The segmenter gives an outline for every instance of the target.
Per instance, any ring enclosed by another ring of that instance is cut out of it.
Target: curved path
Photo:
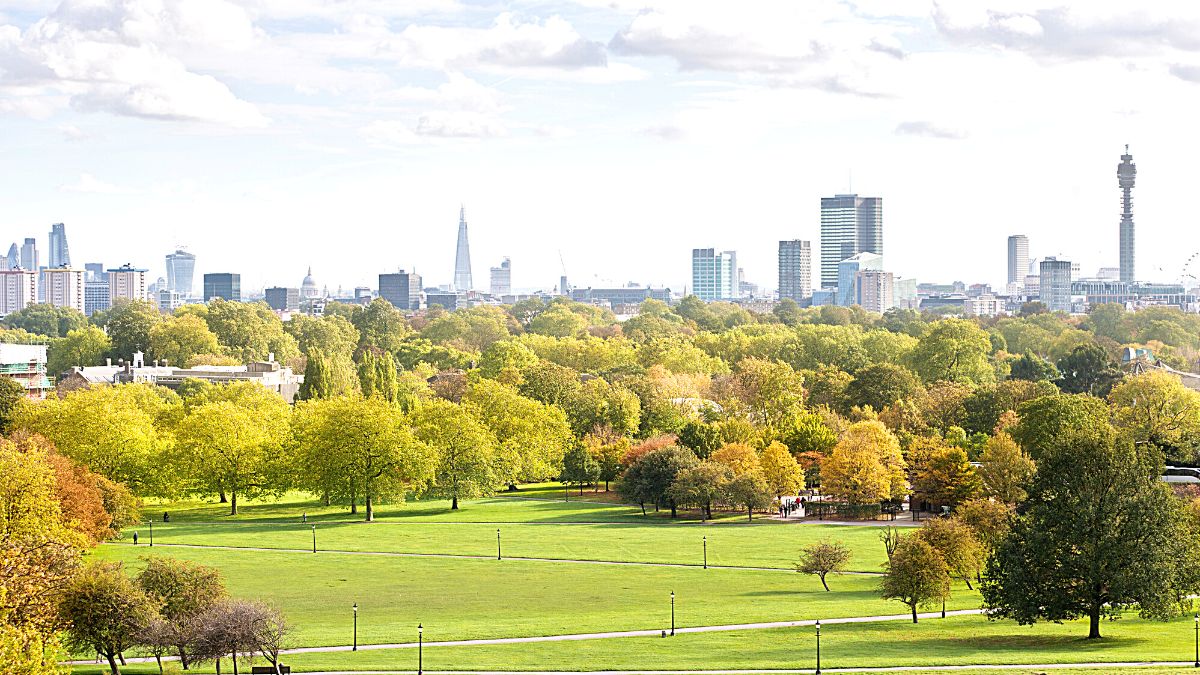
[[[1023,672],[1049,670],[1074,669],[1097,669],[1110,672],[1117,668],[1126,669],[1137,669],[1151,667],[1192,668],[1194,663],[1182,661],[1160,662],[1112,662],[1040,664],[1016,664],[1010,665],[988,664],[966,665],[839,668],[822,668],[821,673],[882,673],[975,671],[980,670],[1011,671],[1019,670]],[[598,671],[446,671],[424,670],[427,675],[798,675],[815,673],[814,669],[723,669],[719,670],[620,670]],[[360,670],[356,671],[329,671],[311,672],[306,675],[391,675],[414,674],[414,670]]]

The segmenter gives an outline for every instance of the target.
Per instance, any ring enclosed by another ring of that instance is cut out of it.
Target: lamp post
[[[313,524],[312,529],[312,553],[316,554],[317,552],[316,527]]]
[[[150,542],[149,544],[152,548],[154,544],[153,525],[153,519],[151,518],[149,519],[150,535]]]
[[[352,607],[354,620],[353,627],[353,644],[352,651],[357,651],[357,617],[358,607],[356,602]]]
[[[818,619],[815,624],[816,632],[816,667],[815,674],[820,675],[821,671],[820,660],[820,622]]]
[[[563,484],[564,490],[564,500],[569,503],[569,486],[564,480]]]
[[[419,624],[418,627],[418,675],[423,675],[423,625]]]
[[[1200,615],[1194,615],[1194,624],[1196,639],[1196,646],[1194,667],[1200,668]]]
[[[707,570],[707,538],[705,535],[703,538],[703,568]]]
[[[670,595],[671,603],[671,635],[674,636],[675,634],[675,594],[672,590]]]
[[[501,552],[501,535],[500,530],[498,527],[496,532],[497,536],[497,559],[498,561],[502,559]]]

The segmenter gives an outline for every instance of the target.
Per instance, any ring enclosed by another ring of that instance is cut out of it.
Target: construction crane
[[[561,249],[559,249],[558,254],[560,258],[560,262],[562,273],[560,278],[559,291],[560,295],[566,296],[569,295],[569,290],[567,280],[567,272]]]

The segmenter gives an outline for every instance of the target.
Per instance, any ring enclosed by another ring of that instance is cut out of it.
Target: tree
[[[1014,440],[1037,462],[1042,456],[1052,452],[1058,447],[1060,438],[1071,430],[1079,428],[1108,428],[1110,412],[1104,401],[1091,396],[1060,394],[1041,397],[1020,405],[1017,410],[1019,421],[1009,431]]]
[[[154,617],[154,605],[123,571],[118,563],[95,562],[85,567],[64,591],[59,604],[62,621],[71,627],[67,630],[67,645],[77,651],[89,651],[99,654],[107,660],[112,674],[119,675],[120,669],[117,661],[127,649],[136,646],[138,635]]]
[[[721,446],[721,438],[719,428],[712,424],[697,420],[688,420],[678,434],[679,443],[693,451],[698,457],[707,458]]]
[[[297,339],[284,332],[282,320],[263,302],[243,302],[214,299],[206,305],[187,305],[179,310],[178,314],[196,314],[202,317],[228,353],[243,362],[264,361],[272,354],[277,362],[286,363],[300,355]]]
[[[52,340],[49,349],[47,364],[47,372],[57,376],[76,366],[81,367],[99,365],[111,351],[113,345],[107,334],[98,327],[89,325],[69,331],[64,338]]]
[[[803,574],[812,574],[817,575],[826,591],[830,591],[826,579],[827,575],[831,573],[840,574],[846,569],[852,556],[850,549],[841,542],[824,539],[802,549],[799,561],[796,566],[796,571]]]
[[[621,461],[630,448],[630,443],[628,438],[611,433],[605,433],[602,429],[600,433],[590,434],[583,439],[583,446],[597,463],[599,471],[598,480],[604,482],[606,492],[608,492],[610,482],[616,480],[619,476],[622,468]]]
[[[435,451],[437,460],[434,478],[428,494],[451,499],[451,509],[457,511],[460,499],[478,498],[491,493],[495,484],[494,471],[495,437],[466,410],[456,404],[440,399],[433,399],[420,403],[413,415],[414,429],[417,437]]]
[[[761,468],[760,461],[757,452],[751,447],[743,443],[727,443],[711,455],[709,459],[724,465],[729,468],[733,475],[759,472]]]
[[[962,503],[955,511],[954,518],[971,528],[977,540],[983,548],[986,559],[1008,532],[1011,517],[1014,513],[1014,507],[995,500],[978,498]]]
[[[901,499],[907,492],[907,482],[905,476],[905,462],[901,454],[898,441],[880,422],[864,421],[852,425],[834,448],[830,456],[821,463],[822,488],[827,493],[853,504],[877,504],[884,501]]]
[[[881,582],[880,592],[881,598],[899,600],[910,607],[913,624],[918,623],[917,609],[921,606],[930,606],[949,598],[950,578],[947,566],[939,553],[922,538],[914,536],[902,537],[894,552],[884,566],[885,572]]]
[[[576,434],[582,436],[600,427],[606,427],[623,436],[630,436],[638,431],[640,418],[640,402],[636,395],[623,387],[610,384],[601,378],[595,378],[584,383],[570,400],[564,402],[564,408]]]
[[[558,480],[566,485],[579,484],[581,496],[584,486],[593,484],[600,479],[600,467],[598,463],[582,444],[574,444],[566,453],[563,460],[563,468]]]
[[[0,435],[6,435],[11,431],[18,406],[26,399],[27,394],[25,389],[16,379],[5,377],[0,379]]]
[[[1114,388],[1109,396],[1115,425],[1131,433],[1136,442],[1149,444],[1159,449],[1168,460],[1194,464],[1200,455],[1200,394],[1184,386],[1178,376],[1159,370],[1128,378]]]
[[[562,466],[564,456],[574,441],[566,415],[561,409],[523,396],[514,388],[489,379],[480,378],[470,381],[462,406],[474,417],[484,424],[496,439],[496,461],[493,468],[500,483],[514,484],[519,481],[538,481],[557,475]]]
[[[104,328],[111,342],[111,356],[114,360],[121,359],[130,360],[136,352],[149,353],[150,343],[149,338],[151,329],[162,320],[162,315],[152,302],[141,300],[117,300],[106,313]]]
[[[978,471],[984,493],[1006,504],[1016,504],[1024,501],[1026,494],[1025,487],[1034,474],[1036,467],[1033,461],[1017,444],[1008,433],[1001,431],[990,438],[981,456]]]
[[[210,330],[204,320],[196,316],[187,314],[175,317],[169,317],[151,327],[149,334],[149,351],[156,359],[164,359],[181,367],[187,367],[194,357],[200,355],[214,355],[222,353],[216,335]]]
[[[1060,621],[1088,616],[1090,639],[1100,638],[1100,619],[1136,605],[1142,617],[1167,619],[1180,599],[1199,589],[1192,571],[1200,561],[1194,534],[1187,532],[1181,507],[1160,477],[1163,465],[1155,449],[1120,438],[1107,423],[1068,426],[1038,459],[1038,470],[1029,488],[1029,495],[1009,532],[988,561],[981,590],[989,616],[1011,618],[1026,626],[1039,620]]]
[[[199,639],[200,625],[196,618],[226,598],[226,591],[219,572],[214,568],[174,558],[144,557],[145,567],[135,578],[136,583],[158,612],[157,620],[146,626],[148,641],[157,647],[174,650],[185,670],[193,660],[192,651]]]
[[[969,461],[966,453],[962,448],[948,445],[936,439],[917,439],[910,446],[908,456],[911,470],[913,494],[938,506],[955,506],[977,495],[980,489],[980,481]]]
[[[623,497],[639,504],[645,515],[645,504],[649,502],[654,504],[656,508],[666,505],[670,506],[672,518],[676,516],[677,502],[669,495],[669,490],[679,473],[683,470],[697,465],[700,461],[691,450],[672,445],[652,449],[643,454],[630,464],[618,486],[618,491]]]
[[[769,485],[760,471],[752,471],[735,475],[723,485],[724,500],[730,504],[746,508],[748,519],[752,521],[753,510],[766,510],[771,504],[774,496]]]
[[[1089,394],[1100,397],[1106,397],[1112,388],[1122,377],[1122,373],[1102,347],[1094,343],[1075,346],[1069,354],[1059,359],[1056,365],[1061,374],[1057,384],[1064,393],[1075,394]]]
[[[1053,364],[1038,356],[1030,350],[1026,350],[1023,355],[1013,360],[1010,366],[1009,378],[1015,380],[1022,380],[1036,382],[1057,380],[1060,375],[1057,368]]]
[[[915,536],[920,537],[940,554],[950,573],[962,579],[966,584],[968,589],[972,589],[971,579],[979,577],[985,558],[983,548],[970,526],[953,517],[949,518],[934,518],[926,521],[925,525],[916,532]]]
[[[994,381],[994,372],[988,359],[991,348],[988,334],[969,320],[949,318],[931,324],[929,332],[921,338],[909,357],[914,369],[926,383],[942,381],[981,384]]]
[[[398,367],[393,357],[388,353],[373,349],[364,349],[360,355],[358,365],[358,376],[360,389],[364,398],[379,397],[388,402],[397,402],[399,395],[399,388]]]
[[[804,472],[795,458],[782,443],[774,442],[763,450],[760,459],[763,475],[773,495],[779,497],[786,495],[794,495],[804,488]]]
[[[702,521],[712,517],[711,505],[721,497],[725,484],[732,478],[732,474],[727,466],[710,460],[705,460],[693,466],[682,469],[676,475],[667,492],[672,504],[672,517],[676,516],[675,505],[692,506],[700,508]]]
[[[888,363],[876,363],[861,368],[854,374],[854,378],[845,389],[849,405],[854,406],[870,407],[876,411],[881,411],[886,407],[899,401],[916,397],[924,393],[924,389],[918,377],[906,367]]]
[[[3,320],[4,326],[11,329],[25,330],[32,334],[55,338],[65,337],[71,331],[81,329],[87,326],[87,319],[79,310],[69,307],[61,307],[48,303],[29,304],[19,311],[8,314]]]
[[[403,314],[385,299],[375,298],[367,307],[353,316],[352,322],[359,332],[359,347],[364,348],[372,347],[394,354],[399,350],[403,341],[412,336],[412,331]]]
[[[203,404],[189,412],[182,422],[177,435],[177,451],[181,465],[186,466],[192,490],[203,493],[229,495],[230,515],[237,515],[238,495],[252,497],[262,493],[279,493],[286,488],[286,461],[280,456],[288,428],[289,406],[278,395],[253,383],[246,383],[247,387],[262,390],[258,393],[243,387],[243,393],[258,400],[218,401]]]

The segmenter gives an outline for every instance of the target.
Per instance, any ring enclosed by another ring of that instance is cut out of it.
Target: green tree
[[[1020,513],[988,562],[981,590],[989,616],[1013,619],[1024,626],[1043,620],[1059,622],[1085,616],[1089,618],[1089,639],[1100,638],[1100,620],[1135,606],[1143,617],[1165,619],[1172,614],[1178,600],[1198,591],[1194,571],[1199,562],[1195,534],[1186,531],[1182,509],[1167,485],[1160,480],[1163,465],[1156,450],[1120,439],[1108,423],[1070,424],[1038,458],[1038,469]]]
[[[924,393],[924,389],[916,375],[905,367],[888,363],[879,363],[866,366],[855,373],[854,378],[847,387],[846,394],[850,406],[872,407],[875,411],[881,411],[886,407],[899,401],[916,397]]]
[[[1035,461],[1039,461],[1043,455],[1052,452],[1058,446],[1060,437],[1073,429],[1090,427],[1103,428],[1109,425],[1109,409],[1102,400],[1086,395],[1059,394],[1041,397],[1018,406],[1019,422],[1008,431],[1013,438]]]
[[[404,341],[412,335],[412,330],[405,319],[403,314],[389,302],[381,298],[375,298],[366,308],[354,315],[353,323],[359,332],[359,346],[363,348],[376,348],[396,355],[400,350]]]
[[[640,403],[637,396],[623,387],[612,385],[599,377],[585,382],[564,406],[573,429],[578,436],[582,436],[598,428],[605,427],[609,428],[619,435],[630,436],[638,431],[640,418]]]
[[[194,356],[221,354],[221,348],[216,337],[201,318],[193,315],[182,315],[175,317],[168,317],[152,327],[149,333],[149,350],[154,358],[163,359],[180,367],[187,367]]]
[[[729,503],[746,509],[748,520],[752,520],[753,510],[765,510],[772,504],[773,495],[770,486],[760,471],[752,471],[736,475],[723,485],[723,499]]]
[[[1051,381],[1057,380],[1060,376],[1058,370],[1053,364],[1038,356],[1027,349],[1022,356],[1018,357],[1011,362],[1009,378],[1015,380],[1022,380],[1034,382]]]
[[[156,626],[157,642],[163,646],[174,650],[185,670],[190,665],[193,657],[191,651],[201,629],[196,618],[225,598],[227,594],[218,569],[179,559],[153,556],[143,558],[146,567],[134,578],[136,583],[158,612],[161,623]]]
[[[1010,435],[1004,432],[999,432],[990,438],[981,456],[978,471],[984,494],[1007,504],[1017,504],[1023,501],[1027,495],[1025,488],[1034,474],[1036,467],[1033,461],[1017,444]]]
[[[1008,532],[1010,520],[1014,513],[1014,507],[995,500],[979,498],[962,503],[955,511],[954,518],[970,527],[976,538],[980,543],[987,558]]]
[[[645,515],[645,504],[649,502],[655,505],[656,510],[661,506],[670,506],[672,518],[677,515],[677,504],[669,494],[669,490],[679,473],[683,470],[697,465],[700,461],[691,450],[672,445],[652,449],[636,458],[627,469],[618,487],[619,493],[627,499],[640,505]]]
[[[307,355],[314,351],[319,351],[326,355],[342,355],[350,359],[358,346],[360,339],[358,330],[345,316],[326,314],[319,318],[311,317],[301,314],[295,314],[284,325],[284,330],[295,339],[301,353]]]
[[[570,485],[574,484],[579,486],[581,496],[584,486],[594,484],[600,479],[600,465],[586,448],[579,444],[573,444],[566,453],[563,460],[563,467],[558,480],[565,485]]]
[[[26,398],[27,392],[21,384],[12,378],[0,378],[0,435],[6,435],[11,431],[18,408]]]
[[[1057,384],[1064,393],[1077,394],[1089,394],[1100,397],[1105,397],[1122,376],[1121,372],[1102,347],[1094,343],[1077,346],[1067,355],[1060,359],[1056,365],[1061,374]]]
[[[950,577],[947,565],[940,554],[921,537],[909,536],[902,538],[891,556],[884,566],[885,572],[881,582],[880,593],[882,598],[898,600],[909,606],[913,623],[918,623],[917,607],[932,606],[949,598],[950,592]]]
[[[495,381],[481,378],[470,382],[467,392],[463,399],[463,407],[488,428],[497,441],[494,471],[498,482],[513,484],[519,481],[541,480],[556,475],[562,465],[565,454],[574,443],[565,413],[560,409],[520,395],[515,389]]]
[[[262,361],[272,354],[277,362],[286,363],[299,356],[300,352],[295,338],[284,332],[282,320],[263,302],[242,302],[214,299],[206,305],[185,305],[176,314],[195,314],[203,318],[226,352],[242,362]]]
[[[804,574],[817,575],[826,591],[830,591],[826,579],[827,575],[831,573],[839,574],[845,570],[852,556],[850,549],[841,542],[824,539],[802,549],[799,561],[796,566],[796,572]]]
[[[699,458],[707,458],[720,447],[721,443],[720,429],[715,425],[698,420],[690,420],[684,424],[678,435],[679,442],[685,447],[690,448]]]
[[[52,341],[49,347],[47,366],[48,373],[57,376],[77,366],[81,367],[99,365],[112,349],[112,342],[103,330],[94,326],[89,325],[68,332],[66,336]]]
[[[981,489],[980,480],[968,460],[966,452],[962,448],[948,445],[936,439],[918,439],[909,446],[908,457],[914,496],[928,501],[937,506],[955,506],[978,495]]]
[[[63,338],[71,331],[84,328],[88,324],[87,319],[79,310],[69,307],[60,307],[47,303],[35,303],[25,307],[4,317],[3,324],[6,328],[24,330],[32,334],[55,338]]]
[[[544,335],[561,338],[583,335],[587,328],[587,321],[579,315],[562,306],[552,306],[539,314],[530,321],[528,327],[529,332]]]
[[[711,505],[722,497],[725,486],[733,476],[732,471],[725,465],[713,461],[705,460],[695,465],[679,470],[667,491],[672,507],[672,518],[676,515],[676,506],[695,507],[701,510],[701,521],[712,517]]]
[[[451,510],[457,510],[460,500],[482,497],[491,493],[495,485],[494,467],[495,439],[491,432],[466,410],[458,405],[441,399],[423,401],[414,411],[413,420],[417,437],[435,451],[437,459],[434,477],[429,493],[435,496],[452,499]]]
[[[1194,464],[1200,455],[1200,393],[1185,387],[1178,376],[1160,371],[1154,371],[1126,379],[1114,388],[1109,396],[1115,425],[1131,434],[1135,442],[1150,444],[1159,449],[1169,461]]]
[[[76,651],[97,653],[107,660],[112,674],[119,675],[118,659],[124,661],[123,652],[137,645],[137,636],[154,616],[154,605],[123,571],[118,563],[94,562],[84,569],[64,590],[60,602],[61,618],[68,627],[66,644]]]
[[[972,578],[979,578],[985,558],[985,551],[971,527],[955,517],[930,519],[914,534],[926,542],[940,554],[949,572],[963,580],[969,589],[972,589]]]
[[[993,381],[995,376],[988,359],[991,349],[988,334],[971,321],[951,318],[932,323],[928,333],[919,340],[910,357],[914,369],[926,383],[942,381],[981,384]]]
[[[111,356],[114,361],[120,359],[131,360],[135,352],[149,353],[150,349],[150,330],[164,318],[155,305],[149,301],[137,300],[117,300],[106,313],[104,328],[111,342]]]

